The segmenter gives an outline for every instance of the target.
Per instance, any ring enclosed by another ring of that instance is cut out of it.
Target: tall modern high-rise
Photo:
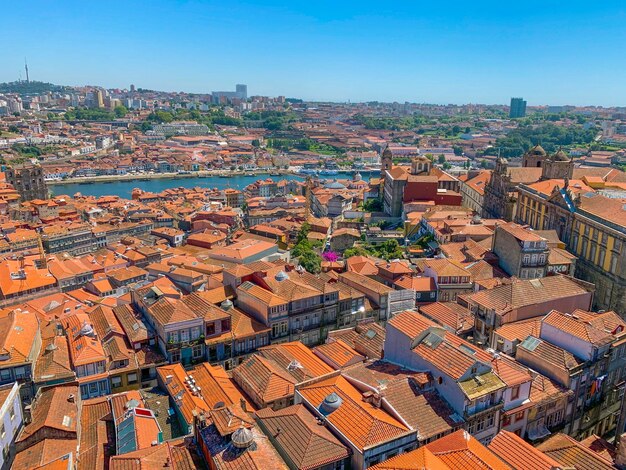
[[[243,84],[237,84],[236,87],[236,93],[239,95],[240,99],[246,100],[247,98],[247,85]]]
[[[509,118],[518,118],[525,117],[526,113],[526,107],[527,103],[521,96],[516,98],[511,98],[510,107],[510,111]]]
[[[236,91],[213,91],[212,96],[213,102],[218,103],[223,102],[221,101],[230,102],[234,99],[243,100],[247,100],[247,85],[243,84],[236,84]]]

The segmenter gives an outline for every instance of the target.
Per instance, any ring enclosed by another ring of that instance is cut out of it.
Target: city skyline
[[[16,81],[28,56],[31,79],[71,85],[98,84],[107,87],[128,87],[130,83],[149,89],[208,92],[241,83],[250,83],[252,94],[282,95],[322,101],[383,101],[444,103],[508,103],[511,96],[525,96],[529,105],[554,104],[626,106],[626,95],[620,82],[625,62],[615,56],[616,45],[626,43],[625,7],[614,1],[591,6],[571,1],[566,11],[553,4],[526,2],[522,5],[504,5],[490,1],[468,6],[453,4],[443,12],[430,5],[395,4],[393,8],[370,3],[353,3],[304,5],[293,1],[287,8],[276,2],[229,2],[228,7],[215,2],[150,2],[127,11],[128,5],[114,2],[99,7],[93,3],[63,2],[51,10],[38,0],[5,6],[3,41],[13,46],[5,51],[0,81]],[[602,65],[611,64],[610,74]]]

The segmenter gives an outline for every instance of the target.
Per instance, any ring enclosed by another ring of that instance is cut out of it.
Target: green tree
[[[308,235],[310,231],[311,228],[309,223],[308,222],[304,222],[301,226],[296,238],[296,244],[298,244],[305,241],[308,241]]]
[[[322,258],[313,251],[308,251],[302,255],[299,259],[299,263],[304,269],[310,273],[315,274],[321,272],[321,266]]]
[[[300,241],[292,248],[291,253],[294,257],[298,257],[302,256],[306,253],[312,251],[312,246],[310,242],[305,239]]]
[[[368,256],[370,253],[363,247],[359,245],[347,249],[344,251],[343,256],[344,258],[348,258],[354,256]]]
[[[367,212],[379,212],[383,210],[383,206],[381,201],[382,200],[373,198],[365,201],[363,205],[363,210]]]
[[[438,158],[439,165],[440,164],[444,164],[446,160],[446,159],[444,154],[440,154]]]
[[[114,108],[114,114],[116,118],[121,118],[125,117],[128,112],[128,110],[125,106],[121,105]]]
[[[378,256],[386,260],[394,259],[402,257],[403,253],[402,249],[396,240],[392,239],[384,242],[374,248]]]

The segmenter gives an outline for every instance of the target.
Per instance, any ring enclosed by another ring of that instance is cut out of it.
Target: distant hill
[[[24,81],[14,81],[16,82],[0,83],[0,93],[16,93],[24,95],[45,93],[48,92],[57,92],[69,90],[69,87],[57,85],[45,82],[33,81],[28,82]]]

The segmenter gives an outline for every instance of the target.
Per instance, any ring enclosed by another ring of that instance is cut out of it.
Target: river
[[[172,187],[183,187],[187,188],[202,187],[224,189],[228,188],[241,189],[258,180],[270,178],[269,174],[261,174],[256,176],[250,175],[238,175],[227,178],[213,176],[209,177],[158,178],[147,180],[127,180],[106,182],[98,181],[83,183],[73,183],[49,185],[50,192],[54,195],[67,195],[72,196],[77,193],[98,197],[109,195],[114,195],[130,199],[133,188],[139,188],[148,192],[158,193]],[[288,174],[280,176],[270,177],[274,180],[304,180],[301,176]],[[352,173],[343,173],[339,175],[325,178],[347,179],[352,177]],[[369,178],[373,172],[361,171],[363,179]]]

